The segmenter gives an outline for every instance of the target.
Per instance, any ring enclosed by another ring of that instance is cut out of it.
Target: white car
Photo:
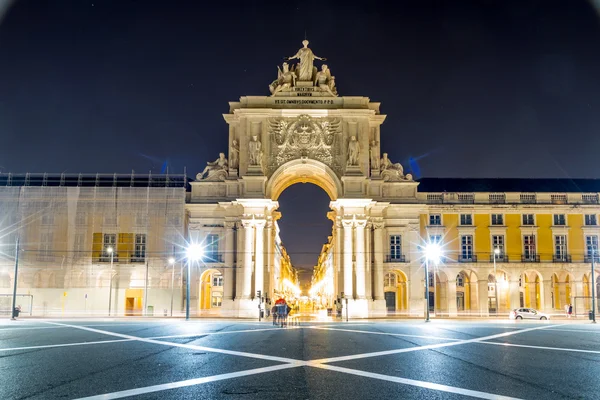
[[[547,314],[543,313],[531,308],[519,308],[511,311],[508,318],[517,320],[524,319],[528,319],[547,320],[551,317]]]

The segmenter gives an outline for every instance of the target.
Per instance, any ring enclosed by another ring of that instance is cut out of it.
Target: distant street
[[[18,321],[0,320],[0,399],[115,399],[119,398],[154,399],[448,399],[471,398],[496,399],[596,399],[600,397],[600,327],[581,321],[575,323],[564,320],[541,322],[435,320],[428,324],[418,320],[400,321],[300,322],[298,326],[274,327],[270,321],[198,320],[189,321],[100,319],[94,320],[25,320]]]

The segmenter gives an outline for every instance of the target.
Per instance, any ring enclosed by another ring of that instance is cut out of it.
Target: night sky
[[[221,115],[228,112],[228,103],[244,95],[266,95],[284,56],[294,55],[306,35],[315,54],[327,58],[341,95],[362,95],[382,103],[381,112],[388,115],[382,129],[382,148],[409,170],[409,158],[416,160],[422,177],[598,177],[600,169],[596,162],[600,141],[600,22],[591,1],[555,0],[362,2],[354,7],[350,2],[300,1],[287,2],[113,1],[18,1],[8,10],[0,26],[0,168],[2,172],[52,172],[159,173],[168,166],[171,173],[194,175],[227,148],[228,128]],[[329,200],[322,190],[310,185],[296,185],[286,190],[280,198],[282,236],[297,266],[311,267],[332,226],[325,217]]]

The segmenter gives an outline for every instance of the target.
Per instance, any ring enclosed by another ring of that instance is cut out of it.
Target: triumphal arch
[[[338,93],[334,75],[322,58],[315,55],[306,41],[297,53],[277,68],[277,78],[265,89],[266,95],[244,96],[229,104],[229,112],[223,116],[228,125],[227,150],[195,177],[188,205],[190,238],[218,237],[218,256],[207,265],[223,274],[223,297],[219,315],[256,316],[258,291],[271,298],[277,297],[282,284],[278,269],[277,219],[278,197],[288,187],[297,183],[312,183],[322,188],[331,198],[329,218],[333,221],[333,238],[337,246],[333,256],[335,294],[348,298],[349,316],[364,317],[385,309],[383,286],[383,216],[391,202],[407,204],[394,216],[396,223],[404,227],[413,244],[418,242],[419,209],[416,194],[418,185],[399,163],[393,163],[381,149],[381,128],[386,116],[380,113],[380,104],[362,96],[345,96]]]

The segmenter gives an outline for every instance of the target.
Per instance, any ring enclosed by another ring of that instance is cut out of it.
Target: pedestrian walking
[[[568,318],[571,318],[573,310],[572,304],[569,304],[568,307]]]
[[[565,304],[565,314],[568,319],[569,316],[569,304]]]
[[[273,325],[277,325],[277,308],[275,304],[271,309],[271,313],[273,318]]]

